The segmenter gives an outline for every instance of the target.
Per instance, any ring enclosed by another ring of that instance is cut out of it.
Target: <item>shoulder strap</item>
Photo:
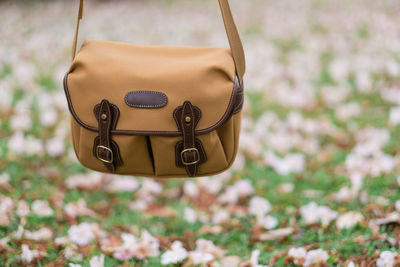
[[[236,67],[236,71],[239,79],[241,85],[245,70],[245,56],[243,46],[236,26],[233,17],[228,1],[229,0],[218,0],[220,7],[225,27],[226,32],[229,42],[232,53],[233,59]],[[76,54],[80,22],[83,17],[84,0],[80,0],[79,10],[77,23],[75,35],[72,48],[72,59],[74,59]]]

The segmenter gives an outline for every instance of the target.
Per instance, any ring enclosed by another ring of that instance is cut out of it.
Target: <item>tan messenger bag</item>
[[[185,177],[206,176],[219,173],[231,167],[237,153],[243,102],[243,76],[245,72],[245,58],[242,44],[227,0],[219,0],[230,48],[150,46],[136,45],[124,43],[92,40],[86,40],[76,55],[76,49],[80,21],[83,16],[84,1],[80,0],[78,20],[73,46],[73,62],[64,80],[64,87],[72,119],[71,124],[73,146],[79,161],[88,168],[96,171],[152,177]]]

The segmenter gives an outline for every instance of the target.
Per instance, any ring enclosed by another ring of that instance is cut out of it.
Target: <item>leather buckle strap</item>
[[[97,159],[98,159],[103,162],[106,163],[110,164],[113,163],[114,159],[114,155],[112,150],[109,148],[105,146],[98,145],[96,148],[96,155]],[[109,154],[109,159],[102,158],[100,154],[100,149],[106,150]]]
[[[181,153],[181,160],[183,164],[183,165],[187,166],[190,165],[194,165],[200,162],[200,154],[198,149],[196,148],[190,148],[188,149],[184,149]],[[189,153],[190,152],[195,152],[195,156],[194,160],[190,162],[186,161],[185,161],[184,157],[185,153]]]
[[[185,168],[188,176],[193,177],[197,175],[198,169],[200,165],[206,161],[206,155],[202,145],[201,141],[195,137],[195,129],[201,117],[201,112],[199,108],[192,105],[190,101],[185,101],[182,106],[176,108],[173,115],[178,127],[182,134],[182,139],[175,145],[176,163],[177,167]]]
[[[107,170],[113,173],[115,172],[117,167],[121,166],[123,164],[120,153],[119,148],[117,144],[112,138],[111,132],[116,128],[117,123],[119,116],[119,111],[118,107],[112,104],[107,100],[103,99],[100,104],[96,105],[94,109],[94,114],[98,122],[98,136],[94,139],[93,153],[95,157],[103,163]]]

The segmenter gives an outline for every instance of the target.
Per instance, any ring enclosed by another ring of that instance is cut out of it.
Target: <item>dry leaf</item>
[[[148,216],[167,217],[176,217],[177,215],[177,211],[169,207],[168,207],[161,205],[150,205],[152,206],[148,206],[145,212],[146,215]]]
[[[198,230],[197,234],[199,235],[208,234],[212,234],[216,235],[220,234],[223,229],[222,227],[218,225],[212,226],[208,225],[204,225],[203,227]]]

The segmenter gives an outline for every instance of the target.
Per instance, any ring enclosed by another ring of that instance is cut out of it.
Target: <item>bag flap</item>
[[[89,40],[85,42],[73,62],[64,82],[65,90],[72,115],[82,126],[91,130],[97,130],[97,121],[94,115],[94,107],[104,99],[117,106],[120,111],[120,117],[115,132],[122,134],[138,134],[173,135],[179,133],[173,115],[174,110],[188,100],[201,110],[201,117],[195,133],[204,133],[212,130],[223,123],[230,116],[232,111],[235,88],[237,84],[235,77],[235,68],[230,49],[220,48],[188,47],[144,46],[113,42]],[[140,107],[126,103],[127,94],[138,91],[153,92],[163,98],[158,107]]]

